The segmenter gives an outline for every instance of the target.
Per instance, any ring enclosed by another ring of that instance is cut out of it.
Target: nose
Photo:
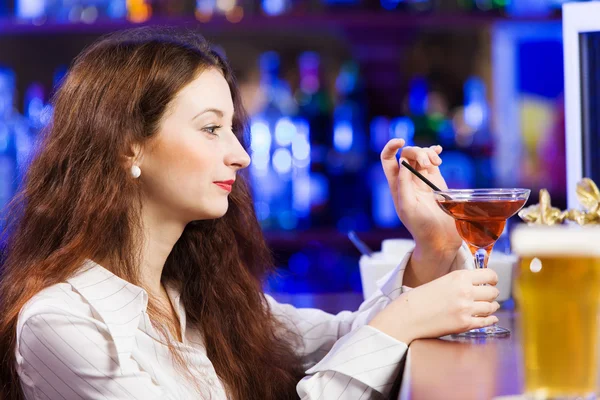
[[[231,151],[228,152],[225,158],[225,163],[229,166],[237,170],[245,168],[249,166],[250,162],[250,157],[241,144],[238,139],[234,135],[232,142]]]

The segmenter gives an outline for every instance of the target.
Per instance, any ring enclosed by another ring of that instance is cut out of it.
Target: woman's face
[[[228,196],[237,172],[250,164],[250,158],[232,131],[234,108],[228,83],[217,69],[209,69],[204,71],[177,94],[163,116],[157,135],[143,150],[139,165],[142,171],[141,177],[144,197],[144,207],[150,207],[170,218],[175,218],[185,223],[195,220],[219,218],[225,214],[228,208]]]

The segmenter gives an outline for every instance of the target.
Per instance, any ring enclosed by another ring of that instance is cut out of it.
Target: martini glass
[[[437,203],[445,212],[454,218],[459,235],[468,245],[473,255],[476,268],[487,268],[488,259],[494,245],[504,229],[507,219],[513,216],[525,205],[530,193],[529,189],[471,189],[469,190],[454,190],[434,191]],[[506,336],[510,335],[510,330],[494,325],[487,327],[468,331],[458,335],[468,337]]]

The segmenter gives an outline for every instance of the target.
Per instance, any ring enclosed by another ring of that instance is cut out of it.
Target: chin
[[[227,212],[229,208],[229,201],[227,200],[224,201],[220,199],[218,201],[206,202],[202,202],[205,204],[200,204],[196,203],[192,208],[188,206],[185,215],[189,221],[200,220],[208,220],[222,218]]]
[[[213,217],[213,219],[216,219],[221,218],[225,216],[227,212],[227,209],[223,211],[215,214]]]
[[[213,207],[210,209],[205,209],[199,214],[203,216],[202,217],[198,219],[216,219],[221,218],[227,213],[228,209],[228,204],[227,204],[223,207]]]

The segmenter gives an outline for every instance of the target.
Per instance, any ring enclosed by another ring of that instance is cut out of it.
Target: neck
[[[167,259],[177,241],[181,236],[185,227],[185,223],[166,217],[161,213],[151,206],[145,206],[142,212],[143,242],[140,261],[141,283],[151,294],[158,295],[162,294],[161,281],[162,272]]]

